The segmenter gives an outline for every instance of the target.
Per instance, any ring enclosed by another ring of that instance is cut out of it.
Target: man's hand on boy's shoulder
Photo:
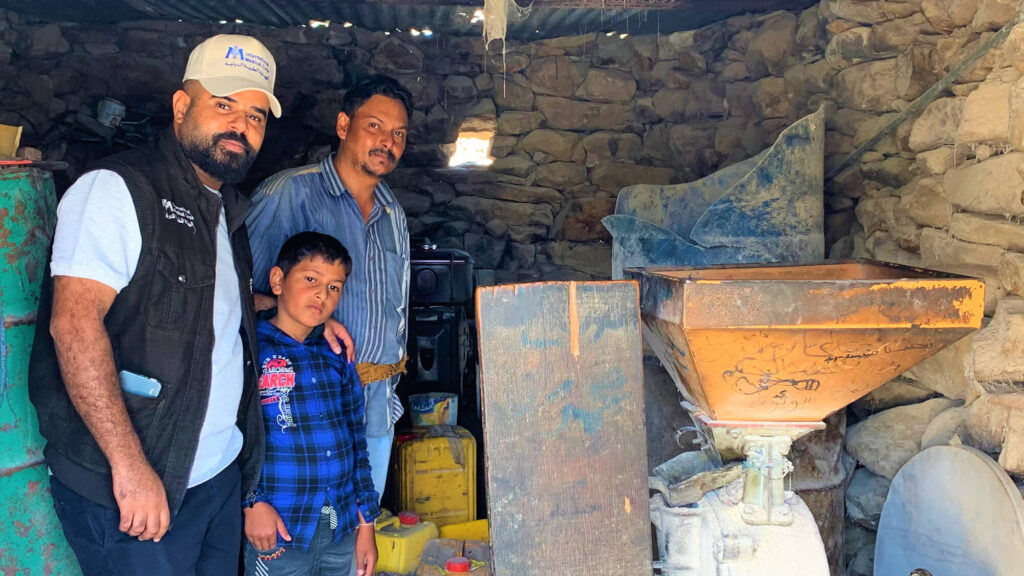
[[[373,574],[378,558],[378,554],[375,539],[375,529],[373,523],[365,524],[361,522],[357,529],[357,534],[355,548],[355,554],[357,570],[356,576],[369,576]]]
[[[342,347],[344,347],[346,358],[349,362],[355,361],[354,343],[346,327],[331,316],[324,322],[324,336],[333,351],[337,354],[342,354]]]
[[[286,541],[291,541],[292,539],[281,517],[273,506],[266,502],[256,502],[253,506],[244,508],[244,530],[247,540],[259,551],[267,551],[276,548],[278,534]]]

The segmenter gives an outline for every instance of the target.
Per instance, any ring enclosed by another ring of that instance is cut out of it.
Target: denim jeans
[[[237,464],[233,463],[212,479],[187,490],[181,507],[160,542],[141,541],[119,530],[120,512],[93,502],[79,495],[52,476],[51,489],[56,511],[66,537],[79,562],[84,576],[220,576],[236,574],[238,569],[238,548],[241,537],[240,488],[240,472]]]
[[[353,564],[356,534],[354,530],[337,544],[333,543],[334,534],[330,527],[330,515],[322,514],[307,553],[296,547],[280,548],[268,551],[257,551],[247,540],[244,552],[245,576],[347,576]]]

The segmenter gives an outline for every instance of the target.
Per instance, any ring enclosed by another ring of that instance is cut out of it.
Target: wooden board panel
[[[557,574],[599,576],[635,576],[651,574],[650,511],[648,493],[642,357],[637,284],[633,282],[553,282],[480,288],[477,293],[481,370],[481,384],[490,528],[494,576],[525,576]]]

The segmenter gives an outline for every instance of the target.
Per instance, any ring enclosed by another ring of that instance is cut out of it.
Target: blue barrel
[[[28,367],[42,280],[55,223],[56,200],[52,176],[48,171],[30,169],[0,169],[0,315],[4,319],[0,335],[0,574],[72,576],[81,574],[76,559],[66,541],[53,508],[48,473],[42,457],[44,442],[38,431],[37,415],[28,397]]]

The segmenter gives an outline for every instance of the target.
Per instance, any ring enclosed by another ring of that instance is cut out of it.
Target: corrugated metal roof
[[[350,22],[354,25],[375,31],[429,27],[435,33],[462,35],[479,35],[482,30],[481,23],[472,23],[473,7],[463,6],[315,0],[0,0],[0,6],[16,13],[52,21],[107,23],[136,19],[183,20],[216,22],[237,20],[272,27],[288,27],[308,24],[312,20],[328,20],[334,23]],[[743,5],[756,5],[759,10],[802,9],[814,4],[816,0],[769,0],[753,2],[695,2],[680,10],[649,10],[613,8],[614,0],[610,0],[606,9],[535,7],[522,19],[509,21],[507,37],[522,40],[569,36],[598,31],[641,33],[666,33],[697,28],[741,12]]]

